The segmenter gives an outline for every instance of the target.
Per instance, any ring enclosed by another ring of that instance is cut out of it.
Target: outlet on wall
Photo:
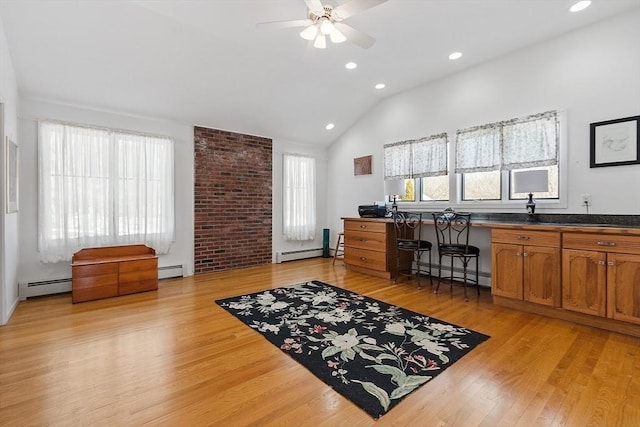
[[[582,197],[582,204],[590,206],[591,204],[591,195],[589,194],[583,194]]]

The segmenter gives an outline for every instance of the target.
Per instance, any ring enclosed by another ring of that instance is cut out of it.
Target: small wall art
[[[640,164],[640,116],[630,117],[594,123],[590,123],[590,168],[598,167]]]
[[[354,158],[354,175],[365,175],[372,174],[372,154],[367,156],[360,157],[358,158]]]
[[[8,137],[6,137],[6,213],[13,213],[18,211],[18,145]]]

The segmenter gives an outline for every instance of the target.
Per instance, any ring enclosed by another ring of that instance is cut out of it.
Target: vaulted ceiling
[[[256,29],[256,23],[307,18],[304,0],[264,0],[158,1],[0,0],[0,10],[21,95],[105,110],[167,119],[188,123],[270,137],[293,142],[328,145],[382,99],[606,18],[640,8],[640,0],[594,0],[590,8],[576,14],[568,11],[574,0],[391,0],[348,19],[344,22],[378,40],[370,49],[362,49],[348,42],[315,49],[298,35],[301,29]],[[447,56],[457,50],[464,55],[454,62]],[[355,70],[346,70],[345,63],[352,61],[359,65]],[[378,82],[387,85],[382,91],[373,88]],[[336,126],[329,132],[323,127],[330,122]],[[345,1],[322,2],[337,5]]]

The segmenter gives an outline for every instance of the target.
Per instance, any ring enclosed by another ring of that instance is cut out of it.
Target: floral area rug
[[[433,378],[489,337],[473,331],[317,281],[313,281],[215,301],[215,302],[288,354],[335,390],[364,410],[374,418],[379,418],[410,393]]]

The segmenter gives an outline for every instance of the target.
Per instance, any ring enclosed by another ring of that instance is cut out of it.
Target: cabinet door
[[[607,263],[608,316],[614,319],[633,323],[640,324],[640,255],[616,254],[608,254]]]
[[[601,252],[563,249],[562,278],[562,308],[583,313],[600,316],[606,316],[606,254]]]
[[[498,243],[492,243],[492,294],[505,297],[523,300],[523,267],[522,246],[518,245]]]
[[[524,279],[523,284],[524,300],[531,302],[550,306],[559,307],[561,304],[560,249],[556,248],[545,247],[525,246],[523,251],[524,267]]]

